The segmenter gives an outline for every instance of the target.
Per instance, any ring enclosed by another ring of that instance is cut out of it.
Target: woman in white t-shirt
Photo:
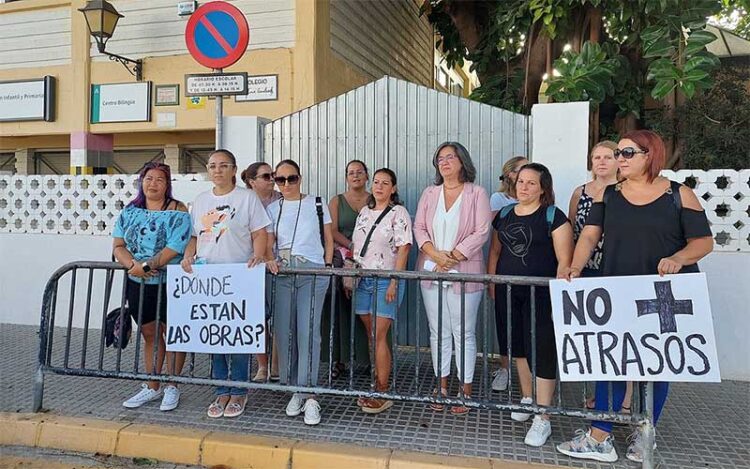
[[[185,272],[192,273],[192,265],[196,262],[212,264],[233,263],[247,263],[250,268],[264,262],[267,244],[266,228],[270,221],[259,198],[252,191],[236,186],[236,160],[233,154],[227,150],[216,150],[210,154],[207,166],[209,176],[214,185],[212,189],[197,195],[193,205],[191,215],[193,226],[193,235],[186,250],[182,265]],[[236,417],[244,412],[247,399],[247,388],[220,386],[215,391],[216,397],[209,407],[207,413],[209,418]],[[212,378],[222,380],[228,380],[231,372],[231,381],[247,381],[249,354],[212,354]]]
[[[267,209],[271,222],[268,228],[268,241],[282,266],[304,268],[332,267],[333,249],[334,244],[328,207],[321,198],[301,193],[302,178],[298,164],[291,160],[282,160],[275,168],[274,179],[283,197],[270,204]],[[277,339],[280,377],[281,382],[299,386],[317,386],[320,361],[321,341],[320,329],[323,305],[330,280],[327,276],[291,275],[281,275],[276,280],[274,303],[274,334]],[[294,393],[285,410],[288,416],[296,416],[304,413],[304,422],[310,426],[320,423],[320,406],[313,394]],[[274,271],[275,267],[272,262],[268,269]]]
[[[359,268],[374,270],[405,270],[413,238],[411,220],[406,208],[401,205],[398,194],[396,173],[387,168],[381,168],[374,173],[371,195],[357,217],[352,237],[353,256]],[[388,392],[392,359],[387,336],[404,296],[406,285],[404,280],[368,277],[360,279],[353,296],[356,312],[364,324],[369,339],[375,332],[375,346],[376,390],[380,392]],[[376,414],[384,411],[391,407],[393,402],[385,399],[361,398],[356,401],[364,413]]]

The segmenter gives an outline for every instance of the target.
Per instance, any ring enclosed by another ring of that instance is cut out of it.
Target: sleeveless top
[[[672,182],[671,186],[662,195],[652,202],[644,205],[633,205],[622,195],[620,183],[606,187],[602,202],[594,203],[585,224],[601,226],[608,240],[604,245],[601,272],[604,276],[657,274],[658,263],[663,258],[671,256],[685,247],[688,239],[708,236],[712,235],[705,212],[678,206],[674,192],[679,190],[680,184]],[[698,272],[697,264],[683,266],[680,273]]]
[[[343,194],[338,194],[338,208],[337,212],[338,218],[338,226],[337,228],[340,233],[348,239],[351,240],[352,238],[358,214],[358,212],[353,209],[346,200]]]
[[[582,192],[577,204],[576,214],[573,226],[574,241],[577,242],[586,223],[586,220],[594,203],[594,199],[590,195],[585,192],[585,184],[581,186]],[[595,247],[589,260],[586,264],[585,268],[599,271],[603,253],[604,234],[601,239]]]

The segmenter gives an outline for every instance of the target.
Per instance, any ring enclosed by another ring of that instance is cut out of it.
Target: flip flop
[[[220,397],[217,397],[215,401],[210,404],[207,411],[207,416],[210,418],[219,418],[223,416],[225,410],[226,404],[222,404],[220,401]]]
[[[445,409],[445,405],[440,403],[434,402],[429,404],[430,409],[437,412],[441,412]],[[442,397],[447,397],[447,390],[443,389],[441,392]],[[433,392],[433,396],[435,399],[438,395],[438,391],[436,388]]]
[[[240,416],[244,412],[246,405],[247,401],[247,397],[245,397],[239,402],[229,402],[224,411],[223,415],[227,418],[232,418]]]

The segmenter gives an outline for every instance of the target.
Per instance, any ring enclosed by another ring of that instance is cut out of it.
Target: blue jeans
[[[648,396],[649,399],[654,399],[654,411],[653,420],[655,425],[658,420],[665,404],[669,388],[669,383],[665,382],[653,382],[653,396]],[[605,381],[596,382],[595,401],[595,409],[601,411],[608,411],[609,403],[609,382]],[[620,412],[626,391],[627,382],[612,382],[612,405],[613,411]],[[611,434],[613,422],[594,421],[591,426]]]
[[[231,363],[231,379],[234,381],[248,381],[248,372],[249,354],[212,354],[212,377],[215,379],[225,380],[229,379],[229,371]],[[240,388],[224,386],[218,386],[215,391],[216,396],[235,395],[244,395],[248,392],[246,388]]]

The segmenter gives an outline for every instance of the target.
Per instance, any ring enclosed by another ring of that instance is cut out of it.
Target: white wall
[[[539,104],[532,106],[531,137],[531,160],[545,165],[552,172],[557,206],[567,213],[568,204],[574,189],[590,179],[590,175],[587,170],[589,114],[589,104],[585,102]]]
[[[717,341],[717,348],[722,378],[750,381],[750,341],[748,337],[750,330],[750,252],[719,252],[715,251],[699,263],[700,269],[707,273],[714,327]]]
[[[5,69],[25,67],[36,67],[67,64],[71,62],[70,9],[67,7],[0,14],[0,69]]]

